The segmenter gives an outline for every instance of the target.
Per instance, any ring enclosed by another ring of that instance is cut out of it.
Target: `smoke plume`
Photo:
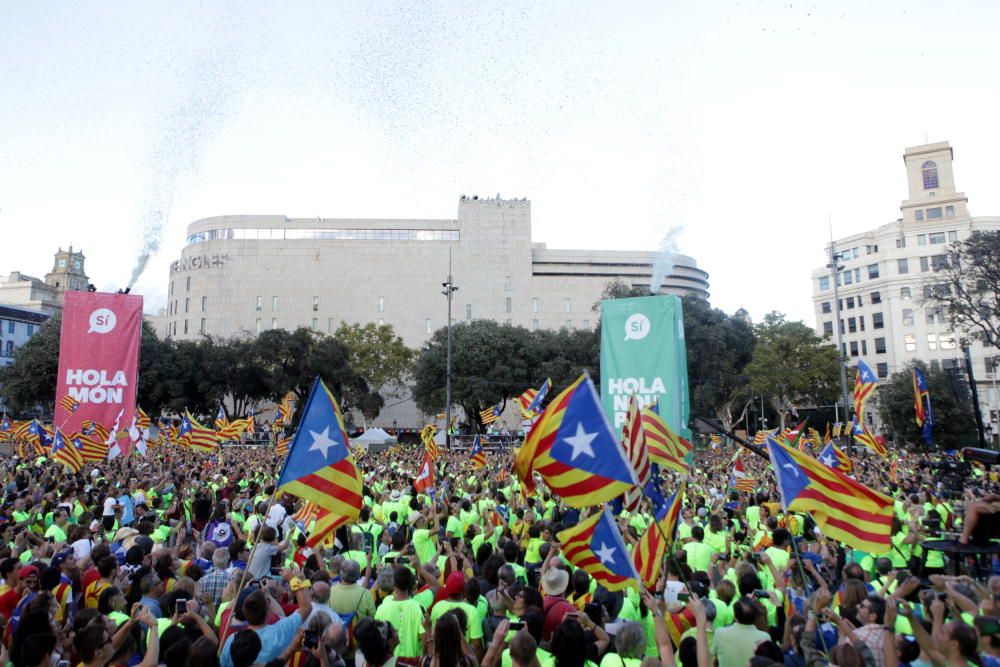
[[[670,275],[674,266],[674,258],[678,254],[677,239],[683,229],[681,226],[674,226],[667,230],[661,240],[657,251],[657,255],[653,265],[650,286],[650,293],[654,295],[658,293],[666,277]]]

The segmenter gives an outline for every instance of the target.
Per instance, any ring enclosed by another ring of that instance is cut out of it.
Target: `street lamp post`
[[[847,424],[850,420],[849,398],[847,386],[846,363],[846,352],[842,341],[841,320],[841,311],[839,293],[838,272],[845,268],[837,263],[840,257],[836,251],[835,244],[831,238],[830,251],[830,262],[825,266],[830,269],[834,288],[834,307],[835,319],[834,326],[838,356],[841,391],[844,408],[844,423]],[[853,429],[848,429],[849,440],[848,455],[854,457],[854,446]]]
[[[449,247],[449,272],[446,282],[442,283],[443,288],[442,293],[447,298],[447,334],[446,357],[446,400],[445,421],[446,449],[451,450],[451,435],[450,431],[451,421],[451,363],[452,341],[452,301],[453,293],[459,289],[453,284],[451,254],[451,250]]]

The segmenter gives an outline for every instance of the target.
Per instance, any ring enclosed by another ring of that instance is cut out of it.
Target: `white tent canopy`
[[[367,444],[380,444],[393,443],[397,442],[396,438],[381,428],[371,428],[358,437],[354,439],[355,442]]]

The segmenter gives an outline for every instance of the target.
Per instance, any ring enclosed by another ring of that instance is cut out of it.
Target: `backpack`
[[[371,525],[370,522],[367,526],[359,525],[358,526],[361,530],[364,539],[365,551],[369,553],[377,553],[377,546],[374,533],[370,531]]]

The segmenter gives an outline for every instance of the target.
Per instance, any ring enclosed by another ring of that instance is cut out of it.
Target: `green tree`
[[[749,387],[752,392],[765,396],[780,417],[780,426],[784,428],[788,411],[794,403],[807,403],[818,404],[836,397],[839,368],[837,350],[803,323],[787,321],[782,313],[771,312],[754,329],[756,340],[751,362],[745,368],[750,380]]]
[[[933,283],[925,286],[925,300],[944,307],[956,327],[967,332],[988,346],[1000,347],[1000,230],[974,232],[965,240],[951,245],[952,257],[935,262]]]
[[[26,414],[38,411],[49,413],[54,406],[58,367],[61,319],[61,315],[55,315],[40,326],[36,333],[14,353],[14,363],[10,366],[0,369],[0,389],[14,414]]]
[[[878,407],[882,420],[892,427],[897,445],[908,448],[925,447],[920,428],[916,425],[914,408],[915,402],[912,377],[912,368],[917,365],[923,371],[928,388],[935,424],[932,430],[934,446],[945,449],[953,449],[965,446],[978,446],[973,413],[969,402],[960,400],[957,394],[968,393],[963,375],[935,367],[929,368],[922,362],[909,362],[902,369],[880,384],[877,390]]]
[[[349,324],[342,322],[334,334],[335,338],[347,347],[351,367],[364,378],[368,385],[388,396],[396,397],[409,376],[417,352],[406,346],[401,337],[396,334],[392,325],[370,323],[362,325],[357,323]]]
[[[750,395],[744,369],[751,360],[754,348],[754,331],[748,320],[739,314],[730,316],[719,309],[713,308],[705,299],[687,295],[683,300],[683,317],[692,413],[717,416],[728,429],[742,420]]]
[[[531,335],[525,328],[502,324],[489,320],[476,320],[452,326],[452,402],[462,407],[470,423],[481,429],[480,411],[517,395],[537,380],[529,359]],[[445,405],[447,329],[443,328],[436,331],[422,349],[415,364],[413,395],[419,409],[425,413],[434,414],[441,412]]]

